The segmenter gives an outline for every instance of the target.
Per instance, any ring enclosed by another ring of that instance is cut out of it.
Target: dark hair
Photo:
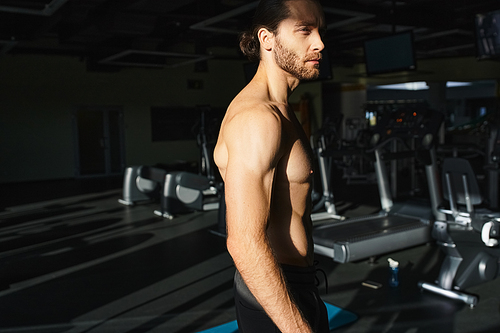
[[[247,56],[250,61],[256,62],[260,61],[260,43],[257,34],[261,28],[265,28],[275,35],[277,33],[278,25],[290,15],[290,10],[286,3],[291,0],[261,0],[259,3],[253,18],[253,22],[251,28],[240,35],[240,48],[246,57]]]

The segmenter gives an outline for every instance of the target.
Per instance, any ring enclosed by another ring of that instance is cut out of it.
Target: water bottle
[[[389,263],[390,273],[389,285],[392,287],[397,287],[399,284],[399,262],[396,261],[390,258],[388,260]]]

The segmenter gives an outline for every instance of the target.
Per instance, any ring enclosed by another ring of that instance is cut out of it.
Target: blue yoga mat
[[[357,315],[349,311],[344,310],[340,308],[325,302],[328,314],[329,324],[330,331],[331,330],[350,323],[358,319]],[[238,328],[236,320],[231,322],[212,328],[199,332],[200,333],[238,333]]]

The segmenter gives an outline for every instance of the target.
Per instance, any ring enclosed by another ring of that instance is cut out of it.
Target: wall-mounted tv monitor
[[[403,71],[409,71],[416,70],[416,60],[412,32],[404,32],[381,38],[368,40],[364,42],[364,51],[367,76],[368,75],[382,74]]]
[[[485,14],[476,14],[475,19],[476,52],[478,59],[489,59],[500,58],[500,10],[496,10]]]

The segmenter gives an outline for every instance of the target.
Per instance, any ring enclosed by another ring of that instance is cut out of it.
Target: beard
[[[296,78],[300,80],[312,80],[318,78],[319,74],[319,65],[316,65],[312,68],[308,68],[306,65],[306,61],[313,59],[322,58],[320,53],[309,56],[302,59],[294,52],[283,45],[277,37],[275,47],[274,58],[277,65],[282,69]]]

